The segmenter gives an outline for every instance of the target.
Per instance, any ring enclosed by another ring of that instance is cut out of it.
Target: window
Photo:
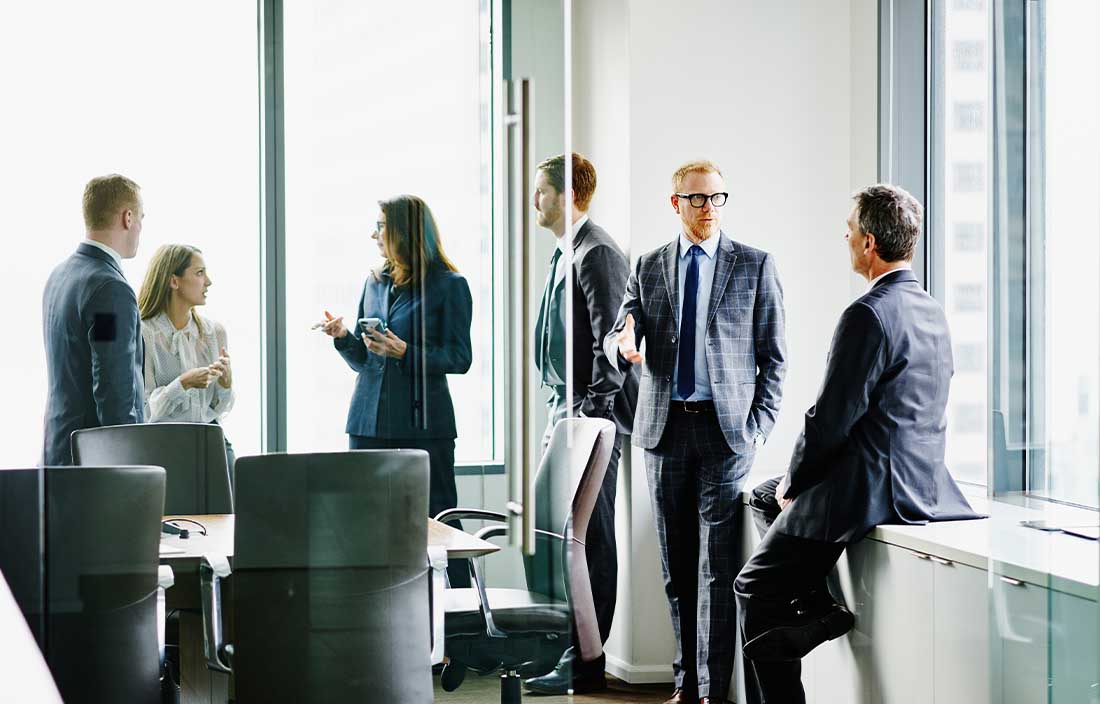
[[[326,336],[308,328],[328,310],[353,325],[365,278],[382,261],[371,235],[379,210],[378,201],[404,192],[422,197],[434,214],[446,252],[469,283],[473,297],[473,363],[468,373],[448,377],[457,423],[456,460],[470,462],[490,460],[498,453],[494,431],[494,379],[499,379],[499,361],[494,353],[493,250],[491,209],[490,72],[487,3],[476,0],[434,0],[416,12],[395,3],[343,4],[337,12],[319,13],[312,3],[287,0],[284,5],[285,75],[288,450],[295,451],[342,450],[348,446],[345,424],[356,378]]]
[[[1100,507],[1100,286],[1100,213],[1095,204],[1100,185],[1100,89],[1094,77],[1100,54],[1091,35],[1100,22],[1100,10],[1095,3],[957,2],[937,6],[933,28],[934,44],[945,56],[934,60],[930,88],[936,113],[932,119],[930,243],[937,263],[935,293],[942,298],[952,331],[955,371],[949,406],[948,464],[957,479],[981,483],[992,480],[994,494],[1017,492],[1092,507]]]
[[[119,171],[141,184],[147,215],[138,257],[123,264],[134,290],[139,289],[149,260],[160,243],[183,242],[202,248],[214,282],[205,314],[223,323],[228,333],[238,399],[224,426],[239,455],[260,451],[258,164],[256,6],[202,0],[182,6],[133,0],[114,0],[110,3],[29,3],[4,12],[0,30],[0,93],[5,97],[4,129],[0,131],[0,186],[5,211],[8,257],[0,313],[7,326],[6,344],[0,347],[0,366],[5,372],[5,403],[0,411],[4,434],[3,465],[32,465],[40,461],[46,384],[41,321],[41,294],[50,271],[76,248],[84,233],[81,210],[82,189],[91,177]]]

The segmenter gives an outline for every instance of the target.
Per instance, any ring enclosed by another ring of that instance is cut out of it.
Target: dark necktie
[[[550,264],[547,282],[544,289],[544,294],[536,327],[539,338],[536,354],[536,365],[545,381],[548,371],[547,364],[550,341],[550,326],[556,322],[550,320],[551,302],[555,286],[556,274],[556,267],[562,253],[560,249],[555,247]]]
[[[696,344],[697,297],[699,285],[699,271],[698,256],[704,253],[698,245],[693,245],[688,251],[688,264],[684,289],[680,326],[680,338],[678,350],[677,392],[683,400],[688,400],[695,391],[695,372],[694,367]]]

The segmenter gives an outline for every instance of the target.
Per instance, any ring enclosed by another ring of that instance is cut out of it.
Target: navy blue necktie
[[[688,400],[695,391],[695,368],[697,297],[699,285],[699,271],[698,256],[705,252],[697,245],[693,245],[688,251],[688,264],[684,289],[680,326],[680,339],[678,349],[678,362],[677,391],[682,399]]]

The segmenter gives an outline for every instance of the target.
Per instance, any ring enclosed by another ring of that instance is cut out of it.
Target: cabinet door
[[[1051,590],[1050,658],[1051,668],[1051,704],[1100,704],[1100,619],[1097,602]]]
[[[990,583],[990,598],[992,602],[990,612],[990,667],[991,701],[1000,704],[1034,704],[1048,701],[1047,675],[1048,652],[1048,589],[993,574]]]
[[[933,572],[930,560],[905,549],[866,539],[852,548],[849,558],[853,582],[858,585],[859,597],[863,604],[862,612],[856,615],[856,630],[869,638],[871,701],[881,704],[926,704],[933,700],[933,667],[932,663],[933,631],[932,599],[933,595]]]
[[[989,701],[989,679],[985,674],[989,666],[989,594],[986,571],[936,558],[932,558],[934,590],[933,600],[934,629],[933,674],[936,704],[947,704]]]

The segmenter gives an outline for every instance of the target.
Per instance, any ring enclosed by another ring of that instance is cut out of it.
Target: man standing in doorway
[[[590,220],[587,212],[596,187],[596,170],[588,160],[574,152],[571,163],[572,203],[567,202],[564,155],[555,156],[538,165],[534,198],[539,225],[553,233],[556,239],[535,331],[536,364],[543,384],[554,392],[548,402],[548,421],[543,440],[544,452],[557,422],[571,415],[610,419],[617,424],[616,440],[586,536],[586,556],[601,644],[609,637],[616,602],[617,566],[614,513],[618,467],[624,436],[632,431],[638,380],[632,368],[621,369],[604,354],[603,339],[610,330],[625,289],[630,267],[622,251],[604,229]],[[526,681],[526,686],[534,692],[551,694],[584,693],[606,688],[604,653],[581,653],[573,646],[565,652],[554,671]],[[571,330],[572,369],[565,363]],[[572,308],[567,305],[566,286],[572,286]],[[572,278],[566,277],[570,249],[572,253]],[[571,237],[566,236],[566,215],[570,213]],[[566,379],[572,377],[572,396],[568,395]]]
[[[47,380],[43,465],[72,465],[70,434],[77,429],[144,422],[143,348],[136,295],[122,272],[121,260],[135,257],[138,248],[144,214],[139,185],[118,174],[93,178],[86,186],[82,201],[87,237],[72,255],[53,269],[43,294],[43,332],[46,352]]]
[[[779,408],[786,361],[782,292],[771,255],[732,240],[720,227],[721,209],[729,198],[721,172],[711,161],[692,161],[673,174],[671,204],[681,220],[682,230],[673,241],[638,258],[613,330],[605,340],[606,352],[625,369],[636,363],[643,367],[633,439],[644,450],[666,590],[676,637],[675,691],[666,704],[724,701],[732,675],[735,616],[733,598],[734,562],[739,536],[736,520],[741,488],[758,448],[773,428]]]

